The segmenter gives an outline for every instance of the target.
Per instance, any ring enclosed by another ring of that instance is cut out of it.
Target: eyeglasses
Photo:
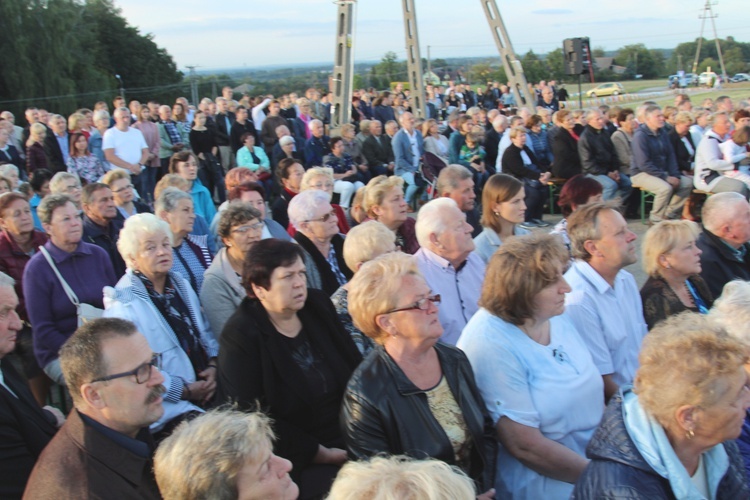
[[[310,185],[311,188],[322,190],[323,189],[327,189],[332,188],[334,187],[333,183],[327,182],[325,183],[321,183]]]
[[[255,222],[257,223],[242,226],[232,229],[231,232],[234,233],[244,234],[251,230],[256,231],[263,229],[263,222]]]
[[[440,294],[434,294],[419,300],[412,305],[407,307],[394,309],[383,314],[387,314],[404,311],[418,310],[422,310],[424,311],[429,309],[430,304],[438,304],[441,302],[441,298]]]
[[[133,189],[133,185],[131,184],[130,184],[123,186],[123,187],[113,191],[113,193],[118,194],[125,191]]]
[[[108,381],[119,378],[128,377],[134,375],[138,384],[142,384],[146,382],[151,378],[152,368],[156,367],[157,369],[161,370],[161,353],[154,353],[150,361],[142,364],[130,371],[98,378],[91,381],[91,383]]]
[[[333,210],[331,212],[327,213],[322,216],[315,219],[308,220],[303,222],[311,222],[315,221],[326,222],[332,217],[336,217],[336,212],[337,211]]]
[[[78,185],[74,185],[66,186],[65,189],[66,192],[72,192],[77,191],[82,189],[81,185],[79,183]]]

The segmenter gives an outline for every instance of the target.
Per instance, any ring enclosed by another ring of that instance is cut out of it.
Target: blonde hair
[[[370,220],[363,223],[352,228],[346,236],[343,247],[343,255],[345,262],[351,271],[356,272],[360,265],[373,259],[380,255],[393,251],[395,248],[396,234],[383,224],[374,220]]]
[[[349,462],[341,468],[332,486],[328,500],[346,500],[358,498],[373,500],[470,500],[477,497],[473,481],[456,467],[435,459],[417,460],[404,456],[396,456],[388,457],[376,456],[367,461]]]
[[[30,132],[29,137],[26,143],[26,146],[29,147],[35,143],[43,141],[47,128],[41,123],[35,123],[30,126]]]
[[[103,183],[111,187],[114,182],[120,180],[124,179],[131,180],[130,173],[123,169],[118,168],[111,170],[104,175],[102,179]]]
[[[407,276],[412,276],[420,280],[424,280],[419,270],[415,259],[410,255],[398,252],[394,252],[382,255],[362,265],[350,282],[348,298],[349,312],[355,325],[359,330],[378,344],[382,344],[388,335],[378,325],[376,321],[377,316],[397,307],[403,280]]]
[[[169,187],[175,187],[179,189],[187,192],[190,187],[188,181],[183,178],[177,174],[167,174],[157,183],[155,187],[154,198],[158,199],[163,191]]]
[[[313,166],[307,170],[304,174],[300,183],[300,192],[311,189],[310,184],[312,180],[318,177],[325,177],[333,183],[334,181],[333,172],[332,168],[327,167]]]
[[[659,223],[651,227],[646,233],[642,247],[643,257],[643,266],[646,273],[652,277],[656,277],[660,275],[661,266],[658,259],[663,255],[668,254],[678,247],[696,239],[700,233],[700,228],[695,222],[684,220],[667,220]]]
[[[661,322],[644,337],[639,358],[640,366],[634,379],[634,389],[644,410],[653,417],[663,426],[668,428],[674,423],[676,410],[683,405],[692,405],[704,410],[716,405],[728,390],[728,378],[741,372],[748,357],[746,345],[731,336],[716,322],[697,313],[686,312],[669,318]]]
[[[674,120],[675,124],[686,123],[690,123],[690,124],[694,123],[693,115],[690,112],[686,111],[680,111],[675,115],[675,119]]]
[[[81,113],[77,112],[70,115],[67,121],[69,131],[73,132],[76,131],[81,130],[81,122],[87,118]]]
[[[370,180],[367,185],[363,201],[363,208],[371,218],[376,218],[372,208],[376,206],[380,206],[383,202],[388,192],[395,188],[403,189],[404,182],[402,178],[398,176],[390,176],[380,175]]]
[[[522,126],[517,126],[512,128],[509,132],[509,137],[511,140],[516,138],[520,135],[522,134],[526,134],[527,132],[526,128]]]

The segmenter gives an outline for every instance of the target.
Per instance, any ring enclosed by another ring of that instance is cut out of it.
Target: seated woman
[[[465,355],[455,347],[438,342],[443,332],[438,316],[439,295],[433,295],[412,257],[399,252],[384,255],[362,266],[350,284],[349,307],[355,325],[376,343],[377,347],[355,371],[348,384],[341,412],[341,420],[348,452],[353,458],[361,459],[380,454],[405,454],[419,459],[435,458],[457,466],[473,479],[482,491],[490,489],[493,483],[496,446],[491,422],[474,379],[471,367]]]
[[[49,239],[29,261],[23,273],[23,280],[25,304],[32,327],[34,350],[39,365],[54,382],[64,384],[58,353],[60,348],[79,326],[78,310],[64,289],[69,286],[79,302],[99,309],[103,308],[102,289],[117,282],[112,263],[106,251],[95,245],[82,241],[83,227],[80,210],[66,194],[51,194],[44,198],[38,208],[38,215]],[[64,285],[51,265],[50,259],[66,284]]]
[[[243,167],[248,168],[257,174],[259,180],[267,192],[271,192],[271,172],[270,161],[268,157],[261,147],[255,146],[255,137],[252,133],[246,132],[241,136],[241,140],[244,146],[237,151],[236,161],[238,167]]]
[[[104,316],[126,319],[134,323],[146,338],[152,350],[161,356],[161,373],[165,379],[163,384],[167,391],[163,397],[164,415],[150,427],[152,432],[165,436],[183,419],[198,411],[212,399],[216,388],[216,360],[218,345],[203,313],[197,295],[186,279],[172,270],[172,233],[168,224],[152,214],[138,214],[127,219],[118,239],[118,250],[129,268],[114,288],[107,287],[104,293],[105,309]]]
[[[691,177],[694,173],[694,167],[696,147],[692,140],[689,129],[693,123],[693,119],[691,113],[683,111],[676,114],[674,126],[668,133],[669,139],[675,154],[675,158],[677,162],[678,168],[682,174]]]
[[[273,221],[274,220],[279,223],[282,227],[287,228],[289,225],[287,210],[289,201],[300,192],[302,179],[305,173],[304,167],[301,162],[293,158],[285,158],[279,162],[276,172],[282,187],[280,194],[274,201],[271,207]]]
[[[556,234],[560,236],[570,252],[571,244],[567,231],[567,223],[568,217],[580,207],[593,203],[602,201],[603,188],[601,184],[592,178],[581,174],[577,174],[569,179],[563,186],[560,192],[558,203],[564,218],[556,224],[550,234]]]
[[[356,274],[357,270],[365,263],[383,254],[396,251],[395,234],[384,225],[376,221],[370,220],[353,228],[346,237],[343,247],[343,256],[348,267]],[[331,297],[342,325],[348,331],[361,354],[365,356],[374,348],[373,340],[366,336],[354,325],[348,309],[348,297],[350,281],[340,287]]]
[[[290,479],[291,462],[273,454],[273,433],[270,419],[261,413],[246,413],[229,409],[216,409],[182,424],[167,438],[161,443],[154,457],[154,471],[161,495],[166,500],[222,498],[294,500],[298,498],[298,486]]]
[[[243,285],[248,295],[226,324],[220,342],[217,402],[235,403],[243,410],[258,410],[257,405],[272,418],[275,434],[274,453],[292,462],[292,478],[300,487],[301,499],[325,494],[339,468],[347,459],[338,419],[338,414],[345,386],[361,357],[350,337],[338,321],[331,301],[324,292],[307,288],[306,272],[300,245],[269,238],[256,243],[246,256],[243,274]]]
[[[525,222],[520,225],[527,229],[538,227],[546,227],[551,224],[542,221],[543,208],[548,192],[547,182],[551,176],[550,172],[541,169],[533,152],[525,145],[527,138],[526,130],[522,127],[515,127],[508,132],[511,143],[503,154],[501,163],[503,172],[515,177],[524,183],[525,191],[525,203],[527,207]]]
[[[526,210],[524,186],[522,182],[515,178],[504,174],[493,174],[485,185],[482,196],[482,214],[481,223],[484,230],[474,238],[475,246],[475,251],[486,263],[507,238],[531,233],[519,225],[524,222]]]
[[[379,176],[372,179],[365,188],[363,207],[371,219],[382,223],[396,234],[396,245],[403,251],[409,254],[415,254],[420,247],[416,237],[415,226],[416,220],[408,216],[408,206],[404,197],[403,179],[398,176]]]
[[[216,209],[213,200],[212,195],[198,178],[198,161],[196,156],[190,151],[182,151],[174,154],[170,159],[169,164],[169,173],[178,175],[187,181],[189,185],[189,193],[192,197],[196,214],[201,216],[207,221],[211,221],[216,213]]]
[[[677,498],[707,498],[719,500],[750,498],[747,476],[735,440],[740,434],[750,403],[747,373],[744,366],[748,359],[747,345],[729,336],[720,325],[696,313],[682,313],[661,323],[644,338],[639,358],[640,365],[632,388],[625,388],[610,401],[602,421],[587,449],[591,461],[577,483],[571,499],[614,498],[672,499]]]
[[[311,167],[305,171],[300,184],[300,192],[313,189],[326,191],[331,199],[334,192],[334,182],[333,173],[330,168],[322,167]],[[350,229],[347,222],[345,212],[339,204],[330,203],[337,216],[339,231],[342,234],[346,234]],[[290,224],[287,230],[292,237],[295,232],[294,226]]]
[[[69,148],[70,156],[66,163],[67,171],[76,175],[87,183],[96,183],[105,173],[105,169],[99,158],[89,152],[88,139],[84,133],[80,132],[70,134]]]
[[[323,158],[323,163],[325,167],[332,169],[334,180],[334,192],[340,193],[340,204],[344,209],[349,208],[351,199],[355,191],[364,185],[370,180],[370,176],[368,172],[359,170],[352,157],[344,152],[344,145],[342,137],[332,137],[330,141],[331,154],[327,155]]]
[[[604,388],[602,379],[586,346],[572,322],[564,314],[565,294],[571,290],[563,276],[570,256],[559,238],[550,235],[535,234],[509,239],[489,260],[480,302],[481,309],[472,317],[464,329],[457,346],[465,352],[473,368],[478,387],[494,423],[500,444],[497,459],[496,489],[498,498],[519,499],[568,499],[575,482],[588,463],[585,457],[586,446],[601,418],[604,408]]]
[[[263,223],[260,212],[248,203],[239,201],[221,212],[217,230],[223,244],[210,266],[205,272],[203,285],[200,294],[200,299],[212,330],[218,338],[223,330],[224,325],[234,312],[246,294],[240,282],[246,254],[254,244],[262,239]]]
[[[343,247],[344,237],[339,234],[335,211],[331,207],[328,194],[319,190],[309,190],[298,194],[289,204],[289,218],[296,231],[294,238],[304,251],[304,259],[307,269],[308,287],[323,290],[329,296],[352,278],[352,273],[346,264],[343,257]]]
[[[211,256],[206,245],[200,245],[200,240],[186,237],[192,232],[196,216],[193,210],[193,200],[190,195],[174,187],[167,187],[160,194],[156,202],[155,211],[157,216],[168,223],[172,234],[173,256],[173,263],[170,269],[179,274],[188,281],[195,293],[199,294],[203,283],[205,271],[211,263]]]
[[[651,227],[646,233],[642,248],[643,254],[643,267],[649,277],[641,289],[641,294],[645,320],[650,330],[666,318],[688,310],[703,314],[707,314],[713,303],[713,297],[704,280],[700,275],[701,267],[700,256],[702,252],[695,243],[701,232],[700,227],[694,221],[663,221]]]
[[[447,138],[439,132],[438,122],[434,119],[427,119],[422,126],[422,132],[424,139],[424,144],[425,152],[429,152],[435,155],[444,161],[447,165],[449,161],[449,143]]]
[[[108,171],[102,179],[103,183],[108,185],[112,191],[115,204],[118,210],[118,218],[126,219],[131,216],[140,213],[151,213],[150,207],[144,203],[135,199],[135,193],[130,174],[127,170],[118,168]]]
[[[552,152],[553,156],[552,171],[555,177],[560,178],[567,179],[582,173],[582,167],[577,145],[580,137],[574,130],[576,123],[572,113],[568,110],[564,109],[556,112],[556,119],[560,125],[560,129],[554,136],[552,143]]]
[[[200,246],[207,246],[211,255],[214,255],[217,250],[214,239],[209,237],[209,223],[201,216],[196,213],[193,230],[187,237]],[[167,174],[158,181],[154,190],[154,200],[158,199],[163,191],[168,187],[175,187],[189,194],[190,192],[190,183],[179,175],[175,174]]]
[[[50,194],[50,184],[53,174],[48,170],[43,168],[35,171],[30,175],[29,186],[31,187],[34,194],[29,200],[32,216],[34,223],[34,228],[40,231],[44,231],[38,216],[37,209],[44,197]]]
[[[547,132],[544,127],[542,117],[537,114],[533,114],[526,122],[525,126],[528,131],[528,136],[531,144],[531,148],[535,156],[539,163],[539,167],[543,170],[549,171],[553,162],[553,155]]]
[[[481,146],[482,132],[474,132],[473,130],[464,136],[464,144],[461,146],[459,154],[459,163],[463,165],[467,165],[472,173],[477,192],[480,192],[489,176],[489,172],[486,170],[484,161],[486,154],[484,148]]]

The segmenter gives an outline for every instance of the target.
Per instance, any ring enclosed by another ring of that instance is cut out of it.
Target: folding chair
[[[428,199],[432,199],[437,195],[436,191],[437,179],[441,170],[447,166],[446,162],[436,155],[427,151],[424,155],[423,161],[420,166],[420,173],[426,184]]]

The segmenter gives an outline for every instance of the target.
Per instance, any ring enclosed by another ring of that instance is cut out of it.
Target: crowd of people
[[[322,498],[491,499],[688,498],[733,499],[750,497],[750,338],[745,329],[750,316],[750,103],[722,97],[694,108],[687,94],[677,94],[674,106],[605,107],[573,112],[559,106],[565,99],[555,82],[540,82],[536,109],[516,109],[506,86],[452,84],[427,88],[428,116],[417,120],[401,83],[390,92],[355,91],[351,123],[331,131],[329,98],[314,88],[298,95],[235,98],[231,88],[192,107],[184,97],[169,105],[115,99],[111,116],[106,102],[66,117],[29,107],[23,128],[8,111],[0,114],[0,445],[0,498]],[[640,288],[626,267],[637,263],[636,236],[628,227],[638,189],[653,196],[641,261],[649,280]],[[52,384],[73,404],[67,415],[49,404]],[[546,220],[552,186],[563,218],[553,229]]]

